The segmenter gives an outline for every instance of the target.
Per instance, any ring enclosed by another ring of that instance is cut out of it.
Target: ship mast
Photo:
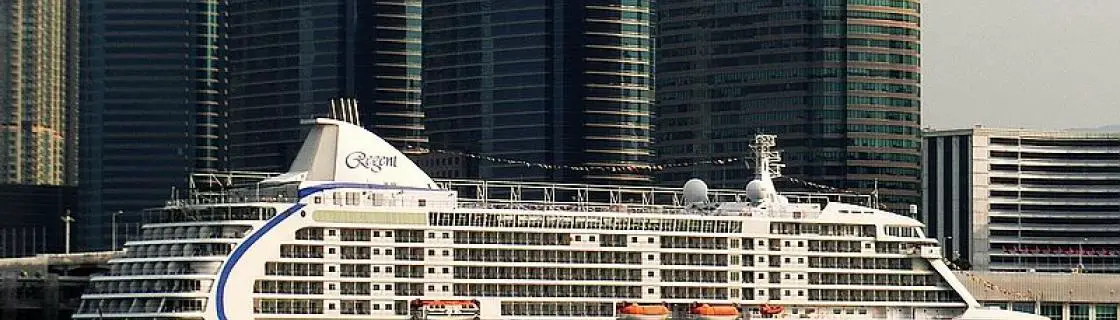
[[[776,135],[761,135],[756,135],[754,140],[750,145],[755,155],[757,170],[758,175],[756,179],[768,183],[772,183],[773,178],[781,177],[781,169],[786,165],[778,163],[781,159],[780,153],[772,148],[776,146]]]

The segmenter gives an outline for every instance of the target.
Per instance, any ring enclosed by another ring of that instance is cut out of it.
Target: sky
[[[988,127],[1047,129],[1092,128],[1120,123],[1120,18],[1120,0],[922,0],[922,72],[923,126],[938,129],[966,128],[978,124]]]

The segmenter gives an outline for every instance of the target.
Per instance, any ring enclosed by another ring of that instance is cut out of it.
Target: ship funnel
[[[320,118],[306,121],[303,123],[315,125],[306,138],[288,172],[280,176],[266,180],[262,183],[284,183],[296,181],[313,184],[332,183],[356,183],[391,187],[437,189],[437,185],[426,173],[396,148],[375,134],[350,122],[340,120]]]

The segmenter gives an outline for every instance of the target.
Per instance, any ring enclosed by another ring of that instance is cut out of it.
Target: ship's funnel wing
[[[431,178],[401,152],[378,136],[358,126],[346,122],[329,119],[315,119],[306,122],[315,126],[308,135],[288,172],[280,176],[268,179],[263,183],[280,183],[302,181],[306,184],[337,183],[355,183],[414,188],[434,189],[437,185]]]

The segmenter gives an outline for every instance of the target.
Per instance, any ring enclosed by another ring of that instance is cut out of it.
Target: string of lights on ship
[[[446,154],[464,157],[498,163],[527,166],[553,170],[568,170],[582,172],[653,172],[660,171],[670,168],[682,168],[703,165],[715,165],[719,166],[737,164],[751,159],[747,157],[737,157],[677,163],[623,166],[576,166],[549,164],[495,157],[466,152],[435,148],[424,148],[408,145],[408,149]],[[787,176],[783,176],[778,178],[801,184],[818,189],[841,193],[857,193],[857,192],[824,185]]]

